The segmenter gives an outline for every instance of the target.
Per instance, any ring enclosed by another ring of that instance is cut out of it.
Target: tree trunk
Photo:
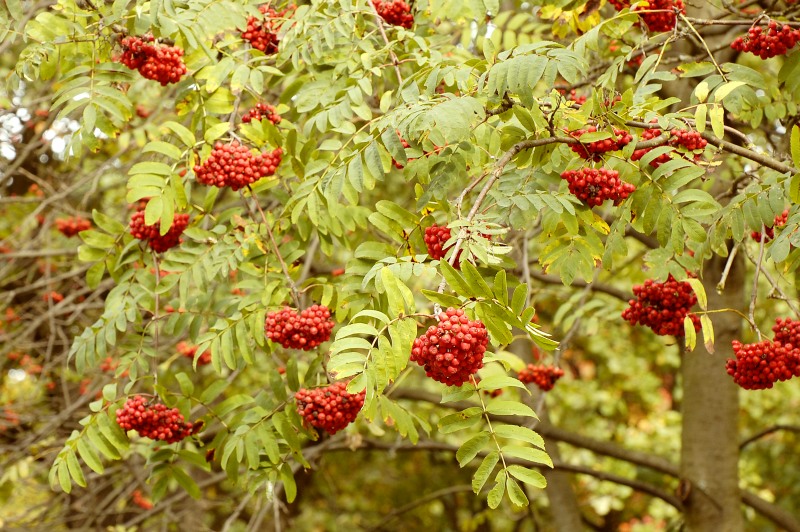
[[[709,354],[701,344],[691,353],[684,353],[682,365],[683,389],[682,412],[683,417],[681,459],[681,494],[685,499],[685,517],[687,529],[693,532],[716,531],[736,532],[744,530],[740,501],[738,470],[739,453],[737,424],[738,416],[738,389],[725,370],[725,360],[733,357],[731,341],[741,337],[742,324],[739,316],[731,312],[711,314],[715,335],[715,354]],[[708,298],[708,309],[731,308],[741,310],[744,306],[744,265],[739,255],[733,262],[727,281],[725,292],[717,294],[716,288],[728,258],[716,256],[706,263],[703,282]]]
[[[568,472],[545,469],[542,471],[547,481],[546,494],[548,498],[550,511],[552,515],[552,522],[554,529],[560,532],[580,532],[584,529],[581,520],[581,514],[576,497],[570,482],[572,476]],[[560,455],[557,442],[545,437],[545,447],[549,455],[554,462],[561,462]],[[547,423],[550,419],[544,406],[538,414],[542,422]]]

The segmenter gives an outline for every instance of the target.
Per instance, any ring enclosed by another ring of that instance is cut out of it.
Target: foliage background
[[[797,117],[799,52],[765,62],[732,52],[727,45],[764,10],[787,21],[797,21],[797,7],[771,3],[689,5],[675,32],[651,35],[603,2],[416,1],[414,30],[384,27],[364,1],[303,3],[281,33],[281,50],[269,57],[247,48],[236,31],[257,9],[257,1],[5,1],[0,48],[2,143],[0,245],[2,383],[0,521],[10,529],[70,528],[238,530],[267,528],[326,529],[568,530],[565,524],[608,531],[714,527],[692,523],[699,483],[676,465],[694,432],[684,425],[684,396],[686,357],[714,357],[715,369],[704,375],[709,389],[732,385],[722,366],[731,348],[717,340],[715,355],[704,351],[708,322],[691,353],[673,338],[659,338],[620,320],[632,286],[649,278],[700,276],[710,301],[722,273],[703,262],[739,250],[725,293],[740,299],[718,332],[754,342],[779,317],[796,313],[798,151]],[[480,375],[513,374],[539,355],[568,373],[546,397],[506,380],[499,400],[531,405],[542,421],[514,417],[511,424],[534,426],[554,463],[547,490],[522,484],[531,503],[525,508],[516,494],[503,499],[471,492],[479,458],[460,469],[454,453],[487,426],[481,421],[458,432],[447,414],[479,403],[480,393],[447,391],[454,402],[441,403],[443,389],[403,359],[423,317],[402,317],[471,298],[488,301],[474,306],[492,334],[494,359]],[[735,435],[722,432],[710,416],[700,434],[737,448],[738,485],[768,506],[766,513],[727,498],[717,502],[743,519],[728,529],[796,529],[799,391],[791,380],[768,391],[742,393]],[[641,134],[640,124],[655,118],[704,130],[712,144],[697,164],[679,158],[655,171],[628,161],[634,144],[605,161],[638,188],[622,206],[587,209],[571,196],[558,174],[583,164],[559,137],[592,119]],[[263,314],[292,300],[289,276],[299,288],[303,304],[327,303],[344,326],[365,308],[374,330],[352,329],[319,353],[290,353],[263,341]],[[234,134],[259,147],[282,146],[286,154],[277,177],[260,181],[249,195],[206,188],[193,181],[192,166],[207,156],[214,141]],[[368,387],[369,401],[360,420],[336,437],[319,439],[303,427],[288,398],[301,384],[320,385],[335,375]],[[155,393],[207,428],[180,445],[162,446],[120,433],[106,415],[130,393]],[[186,50],[187,78],[163,88],[116,63],[118,29],[172,39]],[[127,233],[130,205],[149,196],[148,219],[168,226],[174,212],[191,212],[192,222],[181,247],[156,258]],[[433,222],[467,228],[462,274],[426,258],[421,231]],[[282,124],[240,125],[239,114],[260,100],[277,105]],[[212,349],[213,366],[200,368],[177,356],[174,346],[183,339]],[[92,217],[96,228],[70,240],[54,230],[55,219],[68,215]],[[749,238],[789,205],[790,219],[774,241],[763,247]],[[366,358],[361,335],[371,341],[385,317],[395,325],[379,353]],[[553,90],[555,86],[589,96],[585,105],[572,105]],[[524,334],[519,316],[530,304],[539,321]],[[150,510],[131,504],[134,489],[155,501]],[[531,287],[518,306],[509,299],[520,282]],[[558,351],[546,351],[541,330],[561,342]],[[111,372],[99,370],[107,355],[120,365]],[[708,469],[726,469],[709,450]],[[442,278],[448,281],[445,296],[434,295]],[[640,67],[627,63],[644,52]]]

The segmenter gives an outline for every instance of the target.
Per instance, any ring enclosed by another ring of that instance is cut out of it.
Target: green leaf
[[[67,464],[62,461],[56,466],[57,470],[58,481],[61,488],[65,493],[69,494],[72,490],[72,486],[70,478]]]
[[[472,483],[473,492],[477,494],[480,492],[486,481],[493,471],[499,460],[499,453],[495,451],[488,454],[484,459],[473,476]]]
[[[507,467],[508,473],[515,478],[538,489],[544,489],[547,484],[545,477],[537,471],[529,469],[519,465],[514,464]]]
[[[447,434],[470,427],[478,423],[481,419],[482,409],[479,407],[471,407],[459,412],[446,416],[439,421],[438,425],[440,433]]]
[[[712,354],[715,352],[714,343],[715,338],[714,333],[713,325],[711,319],[707,314],[700,315],[700,321],[704,339],[704,345],[708,353]]]
[[[193,499],[200,499],[201,495],[200,489],[195,481],[184,471],[180,467],[174,466],[169,466],[170,473],[177,482]]]
[[[450,264],[445,261],[440,261],[440,269],[445,280],[450,287],[460,296],[472,298],[476,295],[472,289],[467,283],[459,272],[454,269]]]
[[[497,480],[495,485],[490,491],[487,497],[488,506],[492,509],[496,509],[500,504],[504,495],[506,482],[505,481],[505,474],[501,472],[498,476],[500,480]]]
[[[465,261],[461,261],[461,268],[466,280],[470,287],[476,295],[489,299],[493,299],[494,295],[491,289],[472,263]]]
[[[490,402],[486,409],[489,414],[498,415],[515,415],[538,418],[533,410],[528,406],[516,401],[498,400]]]
[[[495,390],[507,387],[516,387],[528,391],[528,389],[524,383],[513,377],[506,375],[494,375],[481,379],[478,385],[478,390]]]
[[[716,136],[721,139],[724,138],[724,108],[720,105],[714,105],[709,111],[709,116],[711,123],[712,129],[715,135]]]
[[[545,443],[542,437],[532,429],[526,427],[514,425],[500,425],[494,424],[493,428],[496,435],[501,437],[523,441],[530,443],[542,449],[545,449]]]
[[[551,459],[544,450],[514,445],[509,445],[502,447],[501,452],[506,455],[511,456],[532,462],[534,463],[547,465],[552,468],[553,464]]]
[[[696,345],[696,333],[695,329],[694,324],[689,315],[687,315],[684,319],[683,323],[684,327],[685,337],[685,348],[687,352],[693,351]]]
[[[283,483],[287,502],[291,503],[295,500],[297,493],[297,488],[290,464],[285,463],[281,465],[280,472],[280,476]]]
[[[503,268],[495,275],[494,286],[494,293],[497,299],[504,305],[508,306],[508,289],[506,279],[506,272]]]
[[[96,452],[90,447],[85,438],[79,438],[76,447],[81,458],[88,467],[98,474],[102,474],[104,471],[104,467]]]
[[[468,440],[460,446],[456,454],[456,457],[459,463],[462,468],[474,459],[483,448],[489,440],[490,436],[489,432],[483,431]]]
[[[698,300],[698,304],[702,310],[707,310],[707,297],[702,283],[699,279],[695,278],[688,278],[686,281],[690,284]]]
[[[791,154],[794,165],[796,169],[800,170],[800,128],[796,125],[792,127],[791,138]]]
[[[70,449],[66,454],[66,460],[68,468],[70,475],[75,482],[77,484],[82,487],[86,487],[87,485],[84,476],[77,458],[75,452]]]
[[[521,507],[527,506],[529,502],[527,497],[522,489],[516,481],[512,479],[507,479],[507,487],[509,498],[514,505]]]

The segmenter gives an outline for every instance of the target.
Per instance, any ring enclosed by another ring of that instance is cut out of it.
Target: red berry
[[[138,70],[144,78],[158,81],[163,86],[172,83],[177,83],[187,70],[182,58],[184,51],[178,47],[155,43],[152,35],[139,36],[125,36],[120,43],[124,51],[119,61],[130,69]]]
[[[624,310],[621,317],[633,325],[638,324],[649,327],[658,335],[683,337],[685,333],[683,322],[687,314],[692,321],[696,330],[700,330],[700,322],[697,316],[689,312],[691,307],[698,302],[689,282],[678,282],[670,274],[666,282],[660,283],[649,279],[642,285],[634,286],[633,291],[637,298],[629,300],[629,307]]]
[[[412,29],[414,22],[414,17],[411,13],[411,6],[402,0],[371,0],[378,14],[388,23],[392,25],[400,26],[407,29]]]
[[[410,359],[424,367],[427,375],[437,381],[452,386],[460,386],[465,382],[483,366],[483,358],[488,342],[488,334],[483,322],[469,320],[462,309],[449,308],[438,315],[439,324],[431,327],[413,343]]]
[[[150,225],[145,225],[145,212],[140,210],[136,212],[131,216],[130,227],[130,234],[141,240],[147,240],[150,248],[157,252],[162,252],[178,245],[182,242],[180,236],[189,224],[189,214],[175,214],[172,225],[165,235],[160,235],[160,222]]]
[[[280,164],[282,156],[281,147],[270,152],[255,154],[247,147],[236,141],[227,144],[217,143],[206,161],[193,167],[197,181],[203,184],[216,186],[220,188],[228,186],[235,191],[254,183],[264,177],[274,175],[276,169]]]
[[[56,220],[56,226],[59,232],[69,238],[73,237],[82,231],[91,229],[92,225],[91,221],[81,217],[70,217],[66,218],[61,218]]]
[[[331,319],[331,313],[327,306],[319,305],[314,305],[298,313],[289,307],[277,311],[268,313],[265,322],[265,332],[268,339],[288,349],[300,349],[306,351],[310,350],[329,340],[335,322]]]
[[[293,4],[279,12],[267,5],[263,5],[259,7],[259,11],[264,15],[264,19],[260,20],[256,17],[248,17],[246,29],[240,30],[242,38],[250,43],[252,47],[268,55],[277,53],[278,49],[279,39],[277,33],[285,21],[293,12],[297,7]]]
[[[193,346],[185,342],[179,342],[176,347],[179,354],[189,359],[194,360],[196,354],[199,346]],[[211,363],[211,350],[207,350],[198,357],[197,364],[199,366],[207,365]]]
[[[529,364],[525,368],[518,373],[518,379],[525,384],[533,383],[543,391],[548,391],[552,390],[558,380],[564,375],[564,371],[560,367]]]
[[[615,137],[610,139],[605,139],[591,142],[571,144],[570,149],[586,160],[600,161],[603,153],[620,150],[632,140],[630,133],[614,128],[614,133]],[[572,137],[579,140],[581,136],[587,133],[593,133],[597,132],[596,126],[589,126],[585,129],[580,129],[567,132]]]
[[[649,31],[656,32],[661,32],[670,31],[675,28],[677,20],[676,11],[683,14],[687,13],[682,0],[649,0],[648,5],[640,7],[638,5],[633,11],[649,11],[640,15],[641,19],[647,26]],[[619,11],[631,6],[630,0],[609,0],[610,3]]]
[[[247,123],[254,121],[260,121],[266,118],[275,125],[279,124],[283,118],[276,112],[276,110],[274,106],[264,103],[259,103],[242,116],[242,122]]]
[[[800,30],[795,30],[787,25],[780,26],[775,20],[771,20],[766,27],[752,26],[746,35],[738,37],[732,42],[731,48],[738,51],[751,53],[765,60],[780,55],[784,55],[800,41]]]
[[[800,376],[800,349],[795,349],[791,343],[784,344],[777,341],[764,341],[752,344],[743,344],[736,339],[732,343],[736,358],[726,360],[726,372],[733,377],[735,383],[745,389],[766,389],[771,388],[775,382],[787,380],[795,376]]]
[[[149,404],[143,396],[135,396],[127,400],[124,406],[116,411],[116,422],[124,431],[133,430],[138,432],[140,436],[172,443],[178,442],[192,434],[193,424],[186,423],[177,408],[168,409],[164,404],[158,403]]]
[[[303,417],[307,425],[334,434],[342,429],[355,420],[364,403],[365,391],[355,394],[351,394],[346,390],[347,382],[341,381],[325,387],[309,389],[301,388],[295,395],[296,405],[298,414]]]
[[[599,206],[607,199],[613,200],[614,204],[618,205],[635,191],[635,186],[620,179],[617,171],[602,168],[600,169],[582,168],[578,170],[566,171],[561,174],[562,178],[568,181],[570,192],[590,207]]]
[[[764,238],[764,242],[769,242],[775,237],[774,231],[775,227],[781,227],[785,226],[788,220],[789,210],[787,209],[780,214],[775,216],[773,226],[765,228]],[[760,242],[762,241],[762,233],[755,231],[750,234],[755,241]],[[800,344],[794,344],[799,346]]]

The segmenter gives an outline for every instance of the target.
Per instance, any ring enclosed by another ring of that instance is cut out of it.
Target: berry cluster
[[[677,128],[670,131],[671,136],[669,143],[671,146],[684,148],[689,151],[700,150],[704,149],[708,142],[696,131],[677,129]],[[659,137],[662,133],[659,128],[645,130],[642,134],[641,140],[646,141]],[[656,168],[670,160],[670,156],[667,152],[650,162],[650,166]],[[631,160],[637,161],[654,148],[646,148],[635,150],[632,155]],[[694,160],[698,160],[701,154],[694,154]]]
[[[768,242],[775,238],[774,231],[776,227],[781,227],[785,226],[788,220],[789,210],[787,209],[780,214],[775,216],[773,226],[766,228],[763,236],[764,242]],[[762,242],[762,234],[757,231],[753,231],[750,236],[757,242]],[[800,346],[800,344],[794,344]]]
[[[57,230],[67,237],[70,238],[82,231],[91,229],[92,225],[91,221],[81,217],[69,217],[56,220],[56,224]]]
[[[265,331],[268,339],[279,344],[288,349],[299,349],[307,351],[315,348],[324,342],[328,341],[335,323],[331,318],[331,313],[327,306],[321,305],[313,305],[299,313],[288,307],[281,310],[267,313],[265,324]]]
[[[689,312],[691,307],[697,303],[697,299],[689,283],[676,281],[670,274],[666,282],[656,282],[649,279],[642,285],[634,286],[633,291],[637,299],[629,299],[629,307],[623,311],[622,317],[632,325],[638,324],[649,327],[658,335],[666,336],[670,335],[680,337],[685,335],[683,323],[684,318],[688,315],[694,324],[696,330],[700,330],[700,322],[697,316]]]
[[[424,239],[430,258],[434,260],[440,260],[444,258],[448,249],[443,247],[446,242],[451,238],[451,229],[445,226],[439,226],[435,224],[425,229]],[[459,258],[457,257],[455,261],[456,268],[459,268]]]
[[[196,354],[199,346],[194,346],[182,341],[177,344],[176,348],[179,354],[189,359],[194,360]],[[198,357],[197,364],[199,366],[207,365],[211,363],[211,350],[207,350]]]
[[[146,35],[141,37],[135,36],[128,36],[122,39],[121,44],[123,51],[120,62],[129,68],[138,71],[145,78],[157,81],[163,86],[172,83],[177,83],[187,70],[182,58],[184,51],[178,47],[155,43],[152,35]]]
[[[571,101],[578,105],[583,105],[586,101],[588,97],[584,95],[578,96],[576,90],[572,89],[568,92],[564,89],[557,89],[558,92],[564,96],[567,101]]]
[[[116,411],[116,422],[124,431],[136,430],[140,436],[172,443],[178,442],[192,434],[192,425],[185,422],[182,414],[175,408],[169,409],[162,403],[149,404],[143,396],[135,396],[127,400],[124,406]]]
[[[388,23],[392,25],[400,26],[407,29],[411,29],[414,23],[414,17],[411,13],[411,6],[402,0],[371,0],[378,14]]]
[[[439,325],[428,327],[427,333],[415,339],[409,359],[424,367],[427,375],[437,381],[452,386],[460,386],[465,382],[483,366],[483,358],[488,342],[488,334],[483,322],[469,320],[462,309],[451,308],[438,314]]]
[[[614,205],[618,205],[635,191],[635,186],[620,179],[618,171],[602,168],[598,169],[586,168],[564,171],[561,175],[562,179],[568,180],[570,192],[590,207],[603,205],[604,200],[613,199]]]
[[[279,41],[277,34],[282,24],[285,20],[297,6],[290,5],[285,9],[279,12],[267,5],[261,5],[258,10],[264,15],[265,20],[260,20],[255,17],[248,17],[246,29],[240,33],[242,38],[250,43],[252,47],[268,55],[277,53]]]
[[[638,7],[633,11],[654,11],[640,14],[642,20],[651,32],[662,32],[671,31],[675,28],[677,20],[676,12],[686,13],[685,7],[682,0],[649,0],[649,5],[642,7]],[[610,3],[619,11],[631,6],[630,0],[609,0]]]
[[[782,319],[778,318],[776,321],[776,325],[771,328],[774,333],[774,341],[784,344],[789,344],[800,347],[800,322],[794,321],[789,318]]]
[[[137,211],[131,216],[130,227],[130,234],[136,238],[142,240],[147,240],[150,248],[154,251],[159,252],[163,252],[182,243],[181,235],[189,223],[189,214],[175,214],[172,225],[165,235],[160,235],[160,222],[150,225],[145,225],[145,215],[144,211]]]
[[[242,116],[242,122],[247,123],[254,121],[260,121],[266,118],[271,122],[276,125],[281,122],[282,118],[276,111],[274,106],[264,103],[259,103]]]
[[[674,129],[671,132],[670,144],[676,147],[682,147],[690,151],[704,149],[708,143],[699,132],[690,130]]]
[[[355,394],[348,393],[346,389],[348,383],[341,381],[322,388],[305,389],[301,388],[295,395],[297,410],[298,414],[303,417],[307,425],[323,430],[332,435],[341,430],[355,420],[364,403],[365,391]]]
[[[217,142],[208,159],[201,164],[193,167],[198,182],[207,185],[211,185],[221,188],[229,186],[234,192],[259,180],[264,177],[273,175],[280,164],[282,156],[282,148],[277,148],[270,153],[266,152],[255,154],[247,147],[236,141],[226,144]]]
[[[586,160],[600,161],[603,153],[620,150],[632,140],[632,136],[626,131],[613,128],[615,138],[604,139],[592,142],[571,144],[570,149]],[[581,136],[587,133],[593,133],[597,132],[597,126],[589,126],[585,129],[580,129],[568,132],[571,137],[580,140]]]
[[[154,506],[151,500],[142,494],[141,490],[137,489],[132,494],[132,502],[136,505],[145,510],[151,510]]]
[[[522,369],[518,374],[518,379],[525,384],[532,383],[543,391],[548,391],[552,390],[558,380],[564,375],[564,371],[559,367],[551,366],[528,364],[527,367]]]
[[[736,339],[732,343],[736,358],[726,360],[726,372],[733,377],[735,383],[745,389],[751,390],[772,388],[774,382],[787,380],[795,376],[800,376],[800,349],[795,349],[792,344],[783,344],[779,342],[766,340],[758,343],[750,344],[743,344]]]
[[[42,299],[46,302],[51,301],[54,303],[61,303],[64,299],[64,295],[56,291],[52,291],[47,293],[43,294]]]
[[[786,25],[780,26],[776,21],[771,20],[766,28],[759,26],[754,26],[749,29],[747,35],[738,37],[732,42],[731,46],[734,50],[742,52],[749,52],[759,57],[764,60],[780,55],[784,55],[800,41],[800,30],[793,30],[790,26]]]

